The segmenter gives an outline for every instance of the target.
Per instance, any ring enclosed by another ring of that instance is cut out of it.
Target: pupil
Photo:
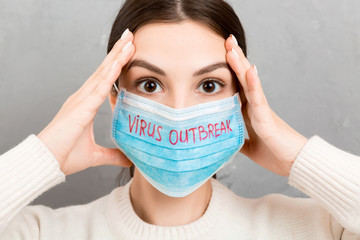
[[[144,87],[147,92],[151,92],[155,91],[156,87],[156,83],[153,81],[149,81],[147,82],[146,82]]]
[[[213,82],[207,81],[209,82],[205,82],[203,85],[203,87],[204,91],[209,92],[213,92],[215,88],[215,84]]]

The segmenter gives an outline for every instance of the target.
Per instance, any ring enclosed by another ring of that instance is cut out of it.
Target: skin
[[[289,126],[272,111],[262,90],[259,78],[255,69],[248,61],[231,37],[224,39],[202,24],[190,21],[174,24],[150,24],[142,27],[134,34],[130,32],[122,39],[118,41],[99,67],[89,78],[79,90],[69,97],[53,120],[38,134],[39,138],[53,154],[64,174],[69,175],[83,170],[87,168],[102,165],[116,165],[126,167],[130,167],[132,163],[117,149],[111,149],[100,146],[95,143],[93,131],[93,121],[98,109],[108,96],[112,111],[117,99],[110,92],[113,84],[119,76],[121,86],[129,91],[159,102],[174,108],[181,108],[232,96],[235,91],[235,81],[239,81],[244,90],[242,110],[249,136],[244,145],[241,152],[260,165],[281,176],[289,176],[292,164],[305,143],[307,139]],[[135,168],[134,178],[130,190],[131,200],[135,211],[140,218],[149,223],[160,225],[181,225],[189,223],[201,217],[205,212],[211,196],[211,187],[210,180],[188,196],[181,198],[172,198],[163,194],[151,186]],[[144,76],[156,78],[162,85],[158,92],[147,93],[140,85],[135,85],[134,81]],[[165,72],[167,76],[163,76],[138,66],[127,69],[129,61],[140,58],[154,64]],[[219,61],[228,63],[237,76],[233,78],[229,68],[219,68],[209,73],[194,77],[192,74],[200,68]],[[225,86],[215,93],[210,94],[202,91],[201,82],[210,77],[221,80]],[[120,50],[130,41],[134,42],[124,53]]]
[[[166,23],[147,24],[135,32],[134,42],[136,52],[130,61],[142,59],[163,70],[166,76],[161,75],[141,66],[135,66],[128,69],[128,63],[119,79],[119,87],[125,87],[128,91],[161,103],[173,108],[183,108],[198,104],[221,99],[232,96],[236,91],[236,79],[233,79],[230,69],[226,62],[226,50],[224,46],[225,40],[206,26],[190,21],[172,24]],[[202,216],[206,209],[211,197],[211,179],[189,195],[181,198],[174,198],[163,194],[146,181],[139,171],[135,167],[134,178],[130,190],[130,194],[135,212],[146,222],[158,225],[182,225],[193,221]],[[225,63],[225,67],[216,68],[214,71],[194,77],[194,73],[207,66],[219,62]],[[214,81],[215,89],[210,92],[205,91],[203,82],[210,78],[216,78],[226,86],[222,86]],[[144,77],[155,78],[158,82],[153,92],[146,91],[145,83],[156,83],[151,79],[139,84],[135,81]],[[109,98],[112,110],[114,110],[117,98],[110,94]]]

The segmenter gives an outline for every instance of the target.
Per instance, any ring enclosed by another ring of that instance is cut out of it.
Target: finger
[[[107,56],[104,60],[102,64],[102,65],[109,66],[109,63],[113,62],[117,57],[119,53],[121,53],[124,46],[130,41],[134,41],[134,36],[132,32],[131,31],[127,31],[129,32],[124,37],[117,40],[117,41],[112,48]]]
[[[246,74],[246,78],[248,87],[246,95],[253,114],[255,118],[259,121],[260,121],[267,118],[269,113],[269,108],[267,100],[265,96],[256,70],[254,66],[249,69],[249,70]]]
[[[247,88],[246,77],[246,73],[250,66],[250,65],[243,53],[240,47],[238,46],[237,41],[233,35],[231,34],[229,38],[225,41],[225,47],[227,51],[226,58],[229,64],[235,73],[244,91],[246,92]]]
[[[105,76],[97,80],[97,84],[93,91],[83,100],[88,103],[87,106],[89,111],[93,111],[98,109],[106,99],[113,85],[120,74],[123,67],[129,60],[135,52],[135,47],[132,43],[125,52],[119,53],[118,57],[108,71]]]
[[[251,66],[250,62],[248,60],[244,54],[240,46],[239,47],[236,38],[232,34],[226,39],[225,46],[227,51],[231,51],[233,48],[237,54],[238,55],[241,62],[245,68],[245,69],[249,69]]]
[[[246,70],[246,69],[242,63],[240,61],[238,56],[230,50],[226,55],[226,59],[230,66],[232,68],[236,75],[241,85],[244,90],[247,89],[246,78],[246,74],[245,76]]]
[[[235,53],[231,51],[228,51],[226,55],[226,59],[230,66],[233,70],[237,78],[237,81],[239,81],[242,88],[245,94],[245,97],[247,98],[250,96],[247,96],[248,90],[248,88],[246,80],[246,74],[247,70],[246,68]]]
[[[112,66],[113,62],[117,59],[118,55],[122,52],[122,50],[126,44],[130,41],[133,41],[134,39],[133,33],[130,31],[128,31],[126,35],[127,36],[122,36],[122,38],[118,39],[118,40],[100,65],[96,72],[100,73],[104,71],[103,70]]]
[[[116,60],[119,59],[122,54],[122,50],[126,44],[130,41],[133,41],[133,34],[129,31],[127,35],[122,39],[120,39],[116,42],[111,50],[97,69],[80,88],[78,91],[79,98],[83,99],[85,97],[90,94],[97,85],[97,84],[107,73],[109,71]]]
[[[129,167],[133,164],[132,163],[119,149],[113,148],[106,148],[102,146],[96,144],[97,150],[95,153],[94,160],[94,165],[92,166],[111,165],[115,165],[125,167]]]

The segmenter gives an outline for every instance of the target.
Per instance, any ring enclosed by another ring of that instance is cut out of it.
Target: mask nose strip
[[[118,94],[119,92],[119,90],[115,83],[113,85],[115,88],[117,92]]]

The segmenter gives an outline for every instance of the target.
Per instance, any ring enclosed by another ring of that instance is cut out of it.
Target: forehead
[[[136,50],[133,59],[138,57],[144,59],[151,60],[154,64],[158,63],[164,66],[164,64],[172,65],[176,63],[177,66],[190,67],[197,68],[209,63],[223,60],[226,61],[225,39],[203,23],[187,20],[177,23],[153,23],[145,25],[137,30],[134,34],[134,43]]]

